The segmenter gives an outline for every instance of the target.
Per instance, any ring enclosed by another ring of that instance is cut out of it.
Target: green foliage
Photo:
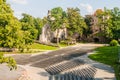
[[[49,17],[45,17],[42,19],[33,17],[30,15],[26,14],[22,14],[23,16],[23,18],[19,20],[15,17],[14,17],[12,9],[11,9],[9,4],[6,3],[6,0],[0,0],[0,37],[0,47],[14,48],[18,48],[22,51],[28,46],[32,44],[36,39],[39,39],[39,36],[41,33],[42,26],[47,23],[49,23],[51,28],[53,31],[57,30],[57,34],[58,32],[59,34],[59,29],[66,27],[68,31],[68,37],[70,37],[70,38],[76,33],[82,37],[87,37],[92,34],[92,31],[91,31],[89,26],[91,26],[92,17],[88,17],[84,18],[80,15],[80,10],[77,8],[68,8],[67,11],[65,11],[60,7],[53,8],[51,11],[51,15]],[[107,9],[105,8],[103,12],[101,9],[99,9],[97,10],[94,15],[95,16],[98,18],[98,22],[96,26],[97,27],[99,28],[99,33],[97,33],[98,38],[99,37],[103,37],[109,40],[116,39],[117,41],[120,37],[120,9],[116,7],[113,9]],[[57,42],[59,42],[58,38],[58,34],[57,35]],[[51,20],[54,16],[55,20]]]
[[[113,35],[114,40],[115,39],[119,39],[120,37],[120,33],[119,35],[120,31],[120,9],[116,7],[115,8],[111,10],[112,19],[111,17],[112,21],[112,25],[113,25],[111,28]]]
[[[97,15],[98,19],[98,25],[101,29],[100,33],[105,35],[101,35],[104,37],[113,40],[111,39],[116,39],[116,40],[120,38],[120,34],[119,36],[120,30],[120,12],[119,8],[115,7],[116,8],[109,10],[111,9],[107,9],[105,8],[103,13],[102,11],[102,13]]]
[[[65,27],[68,29],[68,33],[71,38],[73,34],[76,33],[80,34],[82,36],[86,29],[88,29],[86,23],[85,24],[84,19],[80,14],[80,10],[77,8],[69,8],[68,7],[67,12],[63,11],[64,10],[60,7],[56,7],[58,8],[53,8],[51,11],[51,17],[54,17],[56,19],[53,21],[50,20],[49,22],[51,26],[51,29],[55,31],[57,29],[59,29]]]
[[[37,30],[35,25],[34,24],[34,18],[31,16],[27,14],[23,14],[22,13],[23,17],[20,21],[22,22],[22,29],[23,31],[27,31],[31,34],[28,36],[32,39],[30,40],[34,39],[33,40],[37,38],[38,31]],[[36,23],[36,25],[37,25],[37,24]]]
[[[61,19],[63,15],[63,9],[60,7],[55,7],[57,8],[53,8],[51,11],[51,16],[55,17],[55,19]]]
[[[37,34],[41,32],[40,31],[39,18],[38,20],[31,16],[27,14],[23,14],[22,13],[23,17],[24,18],[20,19],[22,25],[22,29],[24,34],[23,39],[23,43],[20,47],[21,52],[25,51],[24,50],[24,48],[29,48],[29,45],[33,43],[34,41],[35,40],[36,40],[39,34]]]
[[[69,43],[72,41],[70,40],[62,40],[60,43],[60,47],[64,47],[76,45],[73,43]]]
[[[87,26],[92,26],[91,20],[92,21],[93,20],[91,16],[87,16],[86,15],[85,20]]]
[[[58,32],[59,34],[59,29],[64,28],[67,26],[67,16],[65,11],[62,11],[64,10],[60,7],[55,7],[57,8],[53,8],[51,11],[51,14],[48,19],[49,21],[49,23],[52,31],[53,29],[53,31],[57,30],[57,37],[56,35],[57,39],[57,43],[59,47],[59,37]],[[54,22],[52,19],[51,21],[51,18],[55,18]]]
[[[82,36],[85,29],[87,29],[86,22],[85,24],[84,19],[80,14],[80,10],[77,8],[68,8],[67,11],[68,19],[68,23],[70,25],[66,28],[68,28],[68,32],[70,36],[74,34],[74,33],[78,33]]]
[[[0,47],[4,47],[13,48],[18,47],[20,44],[20,38],[19,33],[21,32],[20,28],[20,24],[18,20],[13,16],[13,12],[8,4],[6,4],[6,0],[0,0]],[[3,54],[0,54],[0,61],[1,65],[3,63],[7,63],[7,64],[10,68],[10,70],[15,69],[17,68],[15,60],[11,57],[4,57]]]
[[[101,31],[98,33],[103,34],[99,36],[101,36],[109,39],[112,39],[113,35],[111,28],[112,26],[111,13],[111,11],[110,10],[105,8],[104,11],[105,12],[97,13],[96,13],[98,20],[97,26],[98,25],[100,27]]]
[[[119,66],[120,64],[118,64],[116,63],[118,59],[118,50],[120,47],[116,46],[110,46],[112,47],[108,46],[106,47],[102,47],[95,49],[96,53],[94,54],[92,54],[88,57],[96,61],[109,65],[113,67],[114,67],[115,73],[117,80],[120,80],[120,75],[119,74],[120,70]]]
[[[17,69],[16,61],[11,57],[4,57],[3,54],[0,53],[0,64],[4,63],[8,63],[7,64],[10,69],[10,70]]]
[[[51,11],[51,14],[50,18],[54,17],[56,19],[53,21],[49,20],[50,26],[51,24],[51,28],[54,32],[56,29],[59,29],[63,27],[63,22],[64,24],[63,20],[65,13],[63,16],[63,12],[64,12],[62,8],[60,7],[55,7],[57,8],[53,8]]]
[[[35,18],[28,14],[23,13],[22,16],[23,14],[23,18],[21,19],[20,20],[22,24],[22,31],[23,29],[24,33],[28,33],[25,35],[27,35],[29,39],[28,39],[26,43],[31,43],[29,44],[33,43],[34,40],[39,39],[39,36],[41,32],[42,27],[44,24],[43,20],[39,18]]]
[[[22,39],[20,35],[21,34],[22,36],[21,23],[17,20],[19,19],[17,19],[13,16],[13,12],[8,4],[7,5],[5,0],[4,0],[2,4],[1,2],[0,9],[0,38],[1,36],[0,41],[0,47],[14,48],[18,48],[21,44]]]
[[[110,46],[118,46],[119,44],[117,40],[113,40],[110,42]]]
[[[41,34],[42,28],[44,25],[43,20],[39,18],[34,18],[34,25],[38,31],[37,35],[37,39],[39,39],[39,35]]]

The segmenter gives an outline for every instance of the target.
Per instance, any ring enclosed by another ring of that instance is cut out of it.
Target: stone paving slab
[[[7,66],[5,65],[7,64],[0,64],[0,80],[30,80],[29,76],[27,75],[27,71],[23,68],[19,66],[18,65],[17,70],[11,70],[10,72],[10,68]]]
[[[30,77],[31,80],[49,80],[50,75],[43,69],[35,67],[32,67],[28,65],[22,66],[21,64],[21,67],[25,68],[27,72]]]

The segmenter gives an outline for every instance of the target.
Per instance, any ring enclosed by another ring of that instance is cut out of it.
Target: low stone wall
[[[12,52],[16,50],[13,48],[0,48],[0,52]]]

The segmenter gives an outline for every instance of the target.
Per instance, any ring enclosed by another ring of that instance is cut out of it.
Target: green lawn
[[[13,52],[0,52],[1,53],[8,54],[12,54],[15,53],[13,54],[20,53],[35,53],[44,51],[49,50],[56,50],[60,48],[58,47],[50,46],[37,43],[33,43],[32,45],[29,45],[29,50],[25,49],[24,48],[24,52],[21,52],[17,50]],[[61,47],[67,47],[68,45],[63,42],[62,42],[58,45]],[[70,45],[69,44],[69,46],[70,46]]]
[[[118,69],[118,66],[120,66],[120,64],[117,63],[118,55],[118,48],[120,48],[120,47],[115,46],[117,47],[104,46],[106,47],[101,47],[94,50],[97,51],[95,54],[92,54],[88,57],[96,61],[109,65],[113,67],[114,68],[117,79],[118,80],[120,80],[120,75],[118,74],[118,70],[120,73],[120,69]]]
[[[59,48],[57,47],[49,46],[37,43],[33,43],[33,44],[29,46],[29,50],[25,49],[24,48],[24,52],[21,52],[17,50],[13,52],[0,52],[1,55],[1,53],[6,54],[10,54],[23,53],[33,53],[42,52],[48,50],[57,50]]]
[[[30,47],[30,49],[34,49],[47,50],[55,50],[59,48],[57,47],[49,46],[37,43],[34,43],[28,47]]]

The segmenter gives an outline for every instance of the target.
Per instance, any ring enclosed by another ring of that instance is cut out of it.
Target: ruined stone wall
[[[39,42],[41,43],[45,43],[46,44],[51,43],[54,39],[58,37],[58,38],[62,40],[62,39],[66,39],[67,37],[67,28],[56,29],[53,33],[53,31],[51,31],[49,24],[45,24],[43,28],[42,29],[42,33],[40,35]]]

